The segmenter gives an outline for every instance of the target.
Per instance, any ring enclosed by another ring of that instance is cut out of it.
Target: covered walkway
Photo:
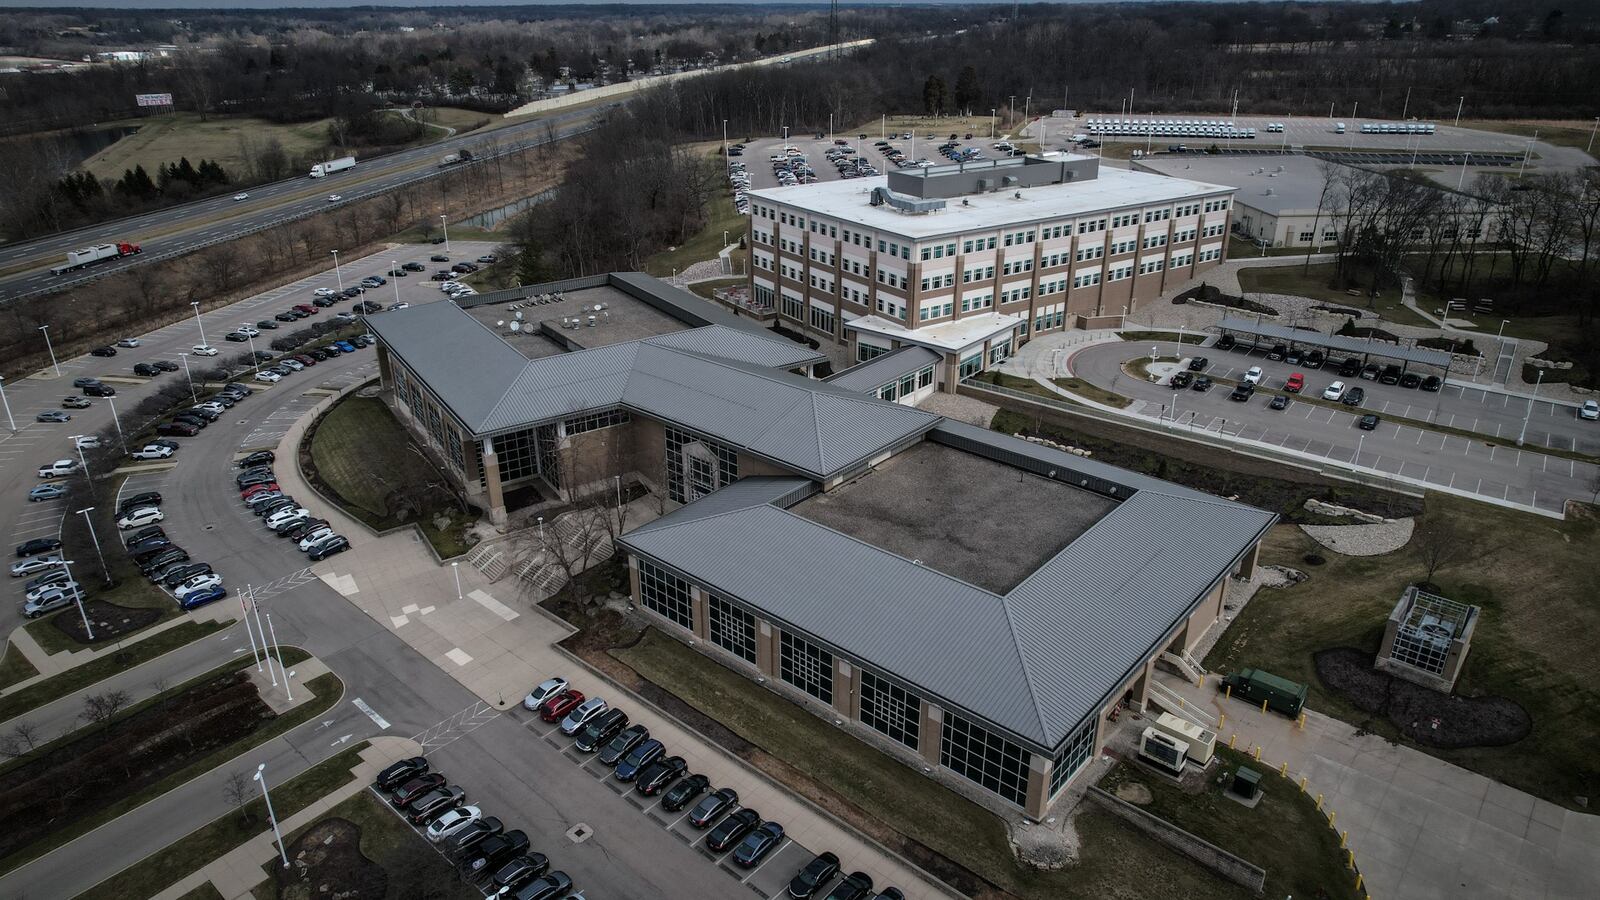
[[[1215,327],[1223,334],[1236,336],[1256,344],[1271,342],[1284,343],[1289,349],[1302,348],[1313,348],[1360,357],[1364,363],[1373,358],[1398,361],[1405,369],[1414,364],[1430,366],[1448,373],[1453,357],[1449,352],[1414,346],[1405,346],[1372,340],[1332,334],[1324,334],[1318,331],[1230,316],[1226,316]]]

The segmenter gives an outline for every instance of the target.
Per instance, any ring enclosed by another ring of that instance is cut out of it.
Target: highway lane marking
[[[391,727],[390,723],[369,706],[363,699],[358,697],[351,702],[381,729],[386,730]]]

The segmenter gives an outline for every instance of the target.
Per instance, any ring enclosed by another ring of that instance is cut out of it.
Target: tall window
[[[1025,806],[1028,780],[1028,755],[1020,746],[988,731],[956,714],[947,712],[941,735],[940,764],[1019,806]]]
[[[752,664],[756,663],[755,622],[753,615],[720,596],[711,594],[708,611],[709,634],[713,643]]]
[[[667,475],[669,495],[676,502],[685,503],[710,493],[738,479],[737,451],[717,442],[702,438],[672,426],[667,426],[665,432]]]
[[[1049,796],[1053,797],[1093,755],[1097,721],[1096,716],[1092,716],[1073,733],[1054,757],[1049,788]]]
[[[780,636],[780,662],[779,673],[781,678],[824,703],[832,703],[833,669],[833,658],[830,653],[784,630]]]
[[[646,560],[639,559],[640,595],[641,601],[645,607],[687,629],[693,630],[692,604],[689,583]]]
[[[918,748],[920,720],[920,700],[916,696],[868,670],[862,670],[860,719],[863,723],[910,748]]]

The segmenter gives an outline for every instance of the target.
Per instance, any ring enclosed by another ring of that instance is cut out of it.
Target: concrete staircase
[[[1206,672],[1199,662],[1193,659],[1186,650],[1175,653],[1164,651],[1158,656],[1158,662],[1163,663],[1176,674],[1193,684],[1200,685]]]
[[[505,576],[511,565],[511,561],[506,554],[506,549],[503,545],[486,543],[476,548],[469,557],[469,563],[493,583]]]

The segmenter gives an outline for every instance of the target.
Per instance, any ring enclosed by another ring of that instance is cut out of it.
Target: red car
[[[296,304],[293,308],[301,312],[311,315],[319,313],[320,309],[309,304]]]
[[[1291,374],[1287,379],[1285,385],[1284,390],[1291,393],[1298,393],[1302,391],[1305,382],[1303,374],[1297,372]]]
[[[434,789],[444,786],[446,779],[441,773],[428,773],[412,779],[393,791],[390,798],[391,805],[398,809],[402,808],[412,801]]]
[[[539,708],[539,715],[543,721],[552,723],[558,721],[583,702],[586,698],[582,692],[571,689],[559,693],[545,701]]]
[[[269,482],[265,483],[252,485],[241,493],[241,500],[248,500],[255,492],[266,491],[281,491],[280,486],[275,482]]]
[[[292,358],[306,366],[314,366],[317,362],[314,358],[307,354],[298,354]]]

